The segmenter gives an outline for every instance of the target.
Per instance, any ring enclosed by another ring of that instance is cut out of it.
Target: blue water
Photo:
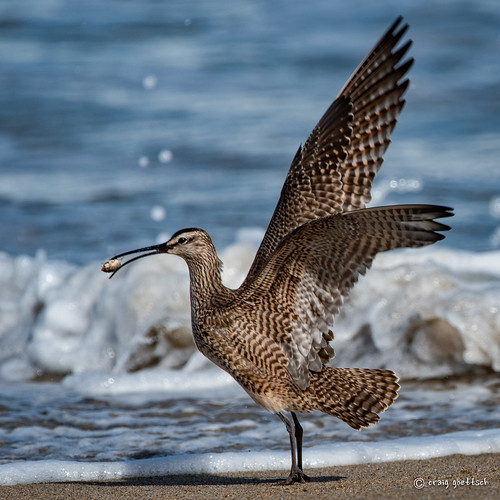
[[[335,321],[335,349],[339,366],[387,367],[396,370],[404,382],[401,396],[373,431],[358,433],[320,413],[303,419],[310,464],[334,441],[379,441],[384,450],[391,448],[391,439],[433,436],[432,447],[444,453],[498,451],[498,422],[500,354],[500,2],[428,1],[288,2],[284,0],[100,1],[28,0],[0,3],[0,377],[2,466],[12,481],[50,480],[56,459],[82,479],[104,466],[82,473],[80,464],[185,455],[230,461],[237,470],[245,453],[278,450],[286,460],[276,465],[273,453],[259,458],[264,467],[287,466],[288,441],[281,422],[255,405],[228,377],[195,352],[190,333],[188,282],[184,263],[173,258],[143,259],[110,281],[99,271],[100,263],[116,253],[163,241],[180,227],[201,226],[211,234],[224,260],[227,284],[234,286],[243,278],[273,210],[293,155],[365,54],[400,13],[410,25],[414,61],[406,103],[373,190],[373,204],[438,203],[456,208],[446,240],[429,249],[380,256]],[[357,460],[381,459],[361,446]],[[489,431],[479,446],[476,435],[454,433]],[[178,471],[206,470],[181,462]],[[433,456],[416,447],[412,457]]]
[[[160,234],[170,234],[181,227],[198,226],[207,229],[220,249],[232,241],[238,227],[266,227],[292,156],[360,60],[398,14],[404,14],[414,43],[411,54],[415,59],[407,101],[375,187],[383,189],[396,179],[419,180],[419,189],[409,192],[390,190],[383,203],[432,202],[454,206],[457,213],[446,244],[479,252],[500,246],[493,234],[500,224],[499,208],[493,214],[490,206],[500,195],[500,103],[500,6],[495,2],[358,2],[351,5],[315,0],[306,3],[279,1],[168,1],[135,1],[39,2],[35,0],[0,4],[0,89],[0,210],[2,222],[1,249],[12,255],[29,254],[43,248],[49,257],[82,264],[155,241]],[[162,207],[165,217],[152,218],[152,207]]]

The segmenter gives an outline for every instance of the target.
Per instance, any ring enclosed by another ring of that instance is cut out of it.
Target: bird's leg
[[[285,482],[286,485],[292,484],[298,482],[303,483],[311,479],[306,475],[305,475],[302,469],[302,442],[303,430],[294,412],[291,412],[291,418],[282,413],[277,414],[284,423],[289,434],[291,451],[291,456],[292,464],[290,473]]]
[[[303,472],[302,457],[302,445],[303,429],[299,422],[298,418],[294,412],[290,412],[294,423],[296,443],[297,453],[297,463],[298,469],[301,473],[301,476],[304,481],[310,481],[310,478]]]

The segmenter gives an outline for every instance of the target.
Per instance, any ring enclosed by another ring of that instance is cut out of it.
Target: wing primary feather
[[[402,25],[402,17],[398,17],[360,64],[316,125],[303,145],[299,147],[292,162],[271,220],[247,277],[249,281],[253,280],[263,268],[284,237],[298,227],[315,219],[364,207],[371,199],[371,187],[373,180],[381,165],[399,114],[405,103],[403,96],[408,87],[409,80],[404,78],[414,62],[412,58],[404,59],[411,45],[411,39],[400,44],[408,28],[407,24]]]

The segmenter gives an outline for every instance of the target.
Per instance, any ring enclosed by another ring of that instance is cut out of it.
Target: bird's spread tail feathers
[[[356,430],[378,422],[380,413],[389,407],[397,397],[399,388],[398,378],[394,372],[381,369],[360,369],[324,367],[322,371],[313,375],[309,389],[311,404],[315,409],[339,418]]]

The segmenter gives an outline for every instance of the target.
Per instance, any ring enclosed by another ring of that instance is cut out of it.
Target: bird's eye
[[[187,241],[188,240],[184,237],[182,237],[178,239],[178,243],[181,244],[185,244]]]

